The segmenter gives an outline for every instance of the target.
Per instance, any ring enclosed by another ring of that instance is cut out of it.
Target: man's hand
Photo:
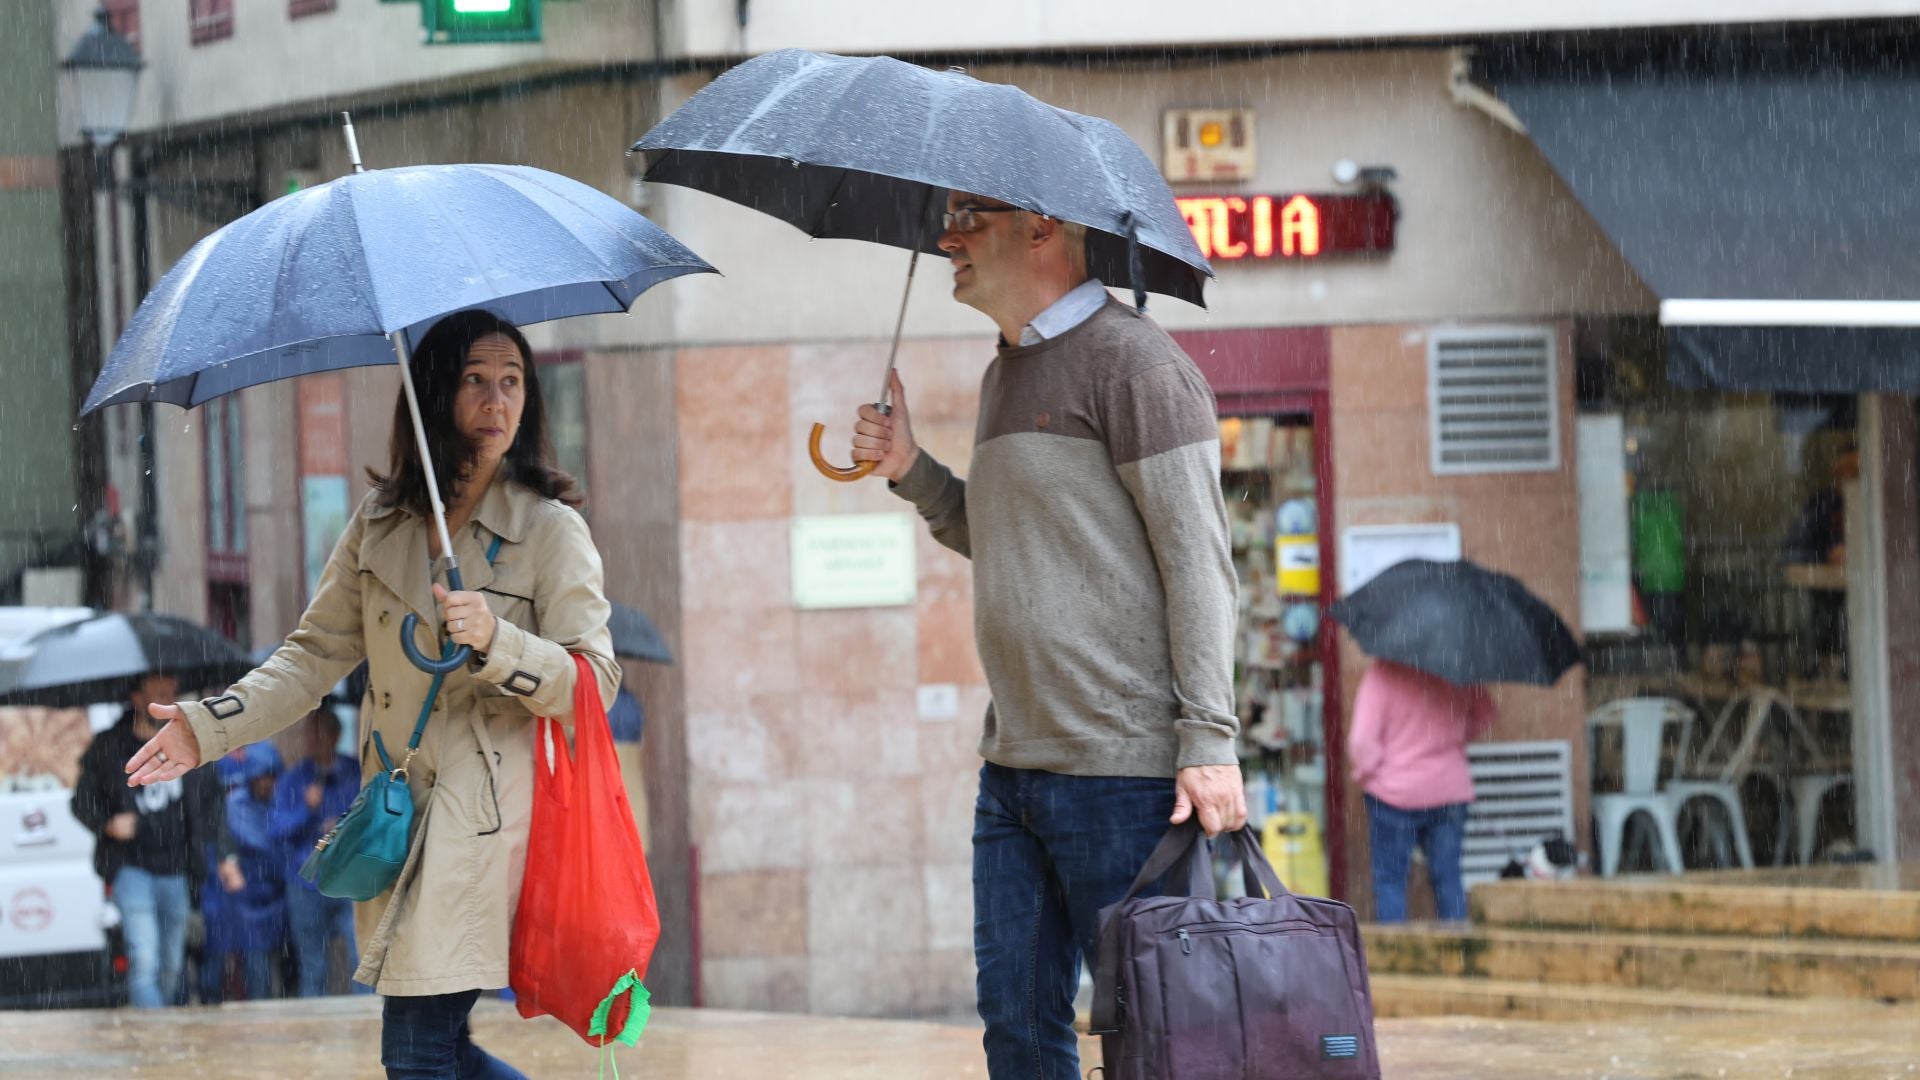
[[[1176,800],[1170,823],[1178,825],[1197,813],[1200,824],[1208,837],[1244,828],[1247,818],[1245,792],[1241,772],[1237,765],[1209,765],[1181,768],[1176,775]]]
[[[896,483],[905,476],[917,459],[919,451],[914,439],[903,385],[897,371],[891,375],[891,414],[883,414],[874,405],[865,405],[860,408],[853,438],[851,455],[855,462],[872,461],[877,463],[874,473]]]
[[[439,604],[441,615],[452,641],[483,652],[490,650],[495,630],[496,619],[481,593],[472,591],[451,592],[437,583],[432,586],[433,594]]]
[[[236,858],[230,856],[220,862],[217,871],[219,881],[223,889],[230,893],[238,892],[245,888],[246,882],[245,876],[240,869]]]
[[[110,839],[123,842],[132,840],[137,833],[138,817],[135,812],[124,812],[113,815],[104,826],[104,834]]]
[[[310,783],[305,790],[305,804],[310,811],[319,809],[322,801],[324,792],[322,786],[316,783]]]
[[[129,787],[143,786],[179,778],[201,763],[197,738],[178,705],[153,703],[148,706],[150,717],[165,724],[125,765]]]

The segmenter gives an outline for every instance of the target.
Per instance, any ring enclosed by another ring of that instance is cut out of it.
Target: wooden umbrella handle
[[[824,458],[821,448],[821,441],[826,429],[823,424],[815,423],[812,428],[808,445],[811,460],[817,471],[827,478],[842,482],[852,482],[868,476],[877,465],[876,461],[862,461],[845,468],[834,465]]]

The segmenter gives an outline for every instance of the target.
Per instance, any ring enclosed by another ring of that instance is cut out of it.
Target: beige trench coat
[[[535,716],[558,716],[571,731],[576,669],[570,653],[584,654],[597,674],[603,703],[611,701],[620,679],[607,627],[610,609],[602,588],[602,566],[583,519],[571,509],[504,479],[491,487],[454,541],[466,588],[484,593],[498,625],[484,664],[448,675],[408,774],[417,815],[410,854],[394,890],[356,908],[361,956],[355,979],[387,995],[418,996],[507,986],[512,922],[524,873],[531,807]],[[184,705],[204,762],[214,762],[234,747],[262,740],[305,716],[364,656],[371,673],[358,732],[363,779],[381,767],[370,736],[376,730],[398,764],[432,679],[408,662],[399,644],[401,622],[409,611],[420,616],[417,644],[426,655],[440,655],[428,557],[431,522],[408,511],[380,507],[368,496],[337,545],[298,629],[266,662],[219,697]],[[491,568],[484,553],[495,534],[505,541]]]

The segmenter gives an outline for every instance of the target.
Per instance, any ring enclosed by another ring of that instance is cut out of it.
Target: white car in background
[[[89,737],[116,721],[121,706],[108,704],[81,711],[0,707],[0,1008],[86,1007],[119,1004],[125,1000],[125,962],[116,909],[109,903],[92,863],[94,837],[72,817],[69,781]],[[90,616],[91,609],[0,607],[0,659],[10,644],[45,629]]]

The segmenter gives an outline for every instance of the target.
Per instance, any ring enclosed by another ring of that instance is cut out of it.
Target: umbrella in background
[[[36,705],[61,708],[108,702],[125,702],[143,675],[164,674],[179,678],[183,690],[225,683],[247,672],[252,666],[246,651],[216,633],[173,615],[107,612],[47,629],[0,648],[0,705]]]
[[[308,373],[398,362],[421,456],[450,589],[463,588],[408,366],[413,348],[436,321],[463,309],[482,308],[519,325],[577,315],[626,311],[641,293],[664,280],[714,269],[646,218],[591,186],[536,168],[498,165],[439,165],[364,171],[350,121],[343,125],[355,173],[272,201],[198,242],[142,302],[87,398],[83,413],[120,402],[163,401],[188,407],[249,386]],[[404,618],[400,638],[410,660],[420,669],[447,673],[466,663],[470,650],[462,645],[431,661],[415,645],[416,615]]]
[[[743,62],[703,88],[631,147],[647,161],[646,181],[694,187],[772,215],[814,236],[861,239],[910,249],[908,289],[919,253],[937,254],[946,191],[965,191],[1088,228],[1088,272],[1107,283],[1129,285],[1143,310],[1147,291],[1163,293],[1203,306],[1202,286],[1212,273],[1157,166],[1120,128],[1109,121],[1053,107],[1012,86],[982,82],[957,69],[934,71],[888,57],[854,58],[787,48]],[[854,480],[871,472],[870,461],[846,470],[827,464],[818,449],[823,427],[815,425],[809,445],[816,468],[834,480]],[[904,294],[878,402],[884,411],[906,307]]]
[[[673,657],[658,629],[645,614],[634,608],[615,602],[609,622],[614,654],[621,657],[663,664],[673,664]]]
[[[1362,649],[1372,657],[1399,663],[1460,685],[1506,682],[1550,686],[1568,669],[1582,662],[1582,649],[1569,628],[1549,606],[1513,578],[1466,561],[1408,560],[1393,565],[1332,607],[1330,616],[1344,625]]]

